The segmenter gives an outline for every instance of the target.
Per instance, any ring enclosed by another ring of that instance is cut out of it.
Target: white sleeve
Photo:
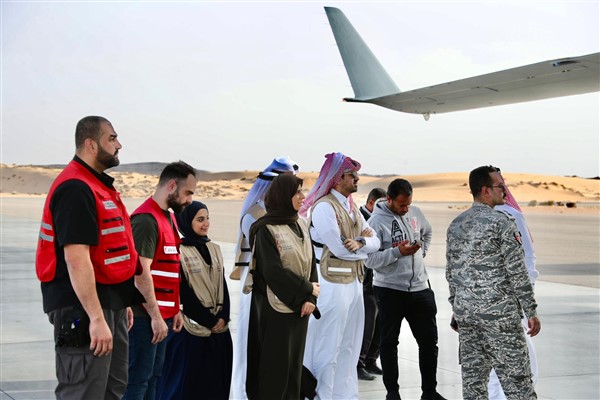
[[[521,235],[522,246],[525,254],[525,262],[530,280],[532,284],[535,284],[536,280],[539,275],[539,272],[536,268],[536,257],[532,237],[524,217],[522,213],[515,209],[506,205],[498,206],[496,208],[508,213],[514,218],[518,230]]]
[[[242,232],[247,239],[249,238],[249,233],[251,226],[256,220],[252,215],[248,214],[246,214],[243,218],[241,224],[241,226]]]
[[[313,228],[311,232],[313,240],[326,245],[333,254],[337,257],[344,260],[365,260],[368,254],[359,252],[353,253],[346,249],[341,238],[341,234],[333,208],[331,205],[325,202],[321,202],[314,207],[311,215]]]
[[[362,221],[363,230],[368,229],[372,231],[373,235],[370,237],[359,237],[365,240],[365,245],[358,250],[357,253],[361,253],[367,255],[374,252],[379,250],[380,245],[380,241],[377,234],[364,218],[360,212],[359,214]]]
[[[519,231],[521,235],[522,244],[525,255],[525,261],[529,277],[532,284],[535,284],[536,280],[539,275],[539,272],[536,268],[536,257],[530,232],[522,213],[516,212],[512,214],[515,219],[516,224]]]

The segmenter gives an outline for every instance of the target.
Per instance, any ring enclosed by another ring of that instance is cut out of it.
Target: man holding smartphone
[[[380,356],[383,372],[383,381],[387,391],[386,399],[400,400],[398,377],[399,377],[397,349],[401,323],[406,318],[419,347],[419,365],[421,373],[422,400],[441,400],[445,398],[436,392],[437,382],[436,378],[438,350],[438,335],[436,321],[437,309],[434,294],[430,287],[423,259],[431,242],[432,232],[431,226],[419,208],[412,206],[412,185],[404,179],[395,179],[388,185],[386,202],[377,202],[369,223],[381,243],[379,251],[369,254],[364,266],[374,270],[373,284],[381,320],[381,333]]]

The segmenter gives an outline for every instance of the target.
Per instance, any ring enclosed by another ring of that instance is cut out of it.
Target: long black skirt
[[[173,400],[220,399],[227,400],[229,396],[232,372],[233,347],[230,331],[205,337],[194,336],[184,329],[178,334],[174,335],[168,344],[162,375],[157,386],[156,398],[162,400]]]
[[[249,400],[294,400],[301,399],[300,386],[305,345],[309,316],[301,317],[296,313],[281,313],[273,310],[265,296],[258,292],[253,292],[252,297],[249,322],[247,376],[246,387]]]

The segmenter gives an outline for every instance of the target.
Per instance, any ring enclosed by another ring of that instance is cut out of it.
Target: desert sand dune
[[[503,172],[507,184],[516,199],[524,205],[534,200],[539,203],[548,202],[579,202],[592,203],[600,201],[600,180],[577,177],[553,176],[535,174]],[[359,187],[359,191],[356,196],[357,200],[362,200],[373,187],[386,188],[389,182],[396,177],[401,177],[411,181],[415,190],[414,201],[425,202],[470,202],[471,198],[468,188],[468,172],[436,173],[435,174],[382,176],[362,175]],[[54,167],[7,165],[3,164],[0,194],[4,196],[44,196],[61,168]],[[243,199],[258,175],[258,171],[240,171],[216,172],[198,171],[197,198],[236,200]],[[144,171],[143,164],[135,164],[131,171],[126,171],[127,165],[119,166],[117,171],[108,172],[115,178],[115,185],[124,197],[136,198],[151,195],[158,180],[158,173],[143,173],[134,171]],[[298,175],[304,179],[304,189],[310,189],[318,177],[318,172],[302,172]],[[161,170],[153,163],[148,163],[152,165],[144,170],[150,171]]]

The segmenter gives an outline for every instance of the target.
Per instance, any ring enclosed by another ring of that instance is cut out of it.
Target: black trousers
[[[376,363],[377,358],[379,358],[380,336],[380,319],[375,295],[372,290],[368,290],[364,289],[363,293],[365,312],[365,321],[363,338],[359,360],[357,367],[362,368]]]
[[[433,290],[427,289],[416,292],[407,292],[375,286],[374,289],[377,299],[381,324],[381,333],[380,356],[383,372],[383,381],[388,393],[398,393],[399,388],[398,379],[399,375],[398,368],[398,340],[402,321],[406,319],[417,342],[419,349],[419,365],[422,381],[421,386],[423,393],[430,393],[436,390],[437,383],[436,376],[438,352],[438,337],[436,321],[437,309]]]

